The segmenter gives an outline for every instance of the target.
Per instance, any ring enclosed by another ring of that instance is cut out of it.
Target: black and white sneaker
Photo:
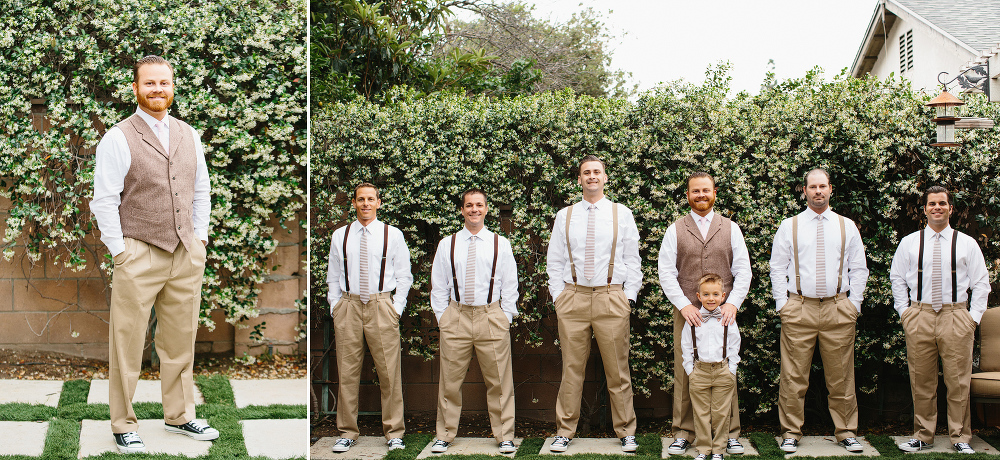
[[[907,442],[901,443],[897,445],[899,449],[905,452],[917,452],[921,450],[929,449],[933,447],[933,445],[921,441],[917,439],[911,439]]]
[[[727,445],[726,452],[731,455],[736,454],[743,454],[745,451],[744,446],[735,438],[729,438],[727,441]]]
[[[669,454],[676,455],[683,455],[691,444],[689,441],[684,438],[677,438],[668,446],[667,451]]]
[[[712,454],[711,459],[712,460],[724,460],[724,455],[722,454]]]
[[[334,444],[332,448],[332,452],[341,453],[349,451],[358,441],[346,438],[339,438]]]
[[[848,437],[838,443],[842,446],[849,452],[856,453],[863,452],[864,448],[862,444],[853,437]]]
[[[517,448],[513,442],[514,441],[504,441],[499,444],[499,452],[504,454],[515,453],[517,450]]]
[[[638,446],[636,440],[635,436],[626,436],[620,439],[621,443],[621,448],[623,452],[636,452]]]
[[[388,449],[389,450],[405,449],[406,446],[401,438],[392,438],[387,441]]]
[[[433,453],[442,453],[446,452],[451,443],[439,439],[435,439],[434,443],[432,444],[430,452]]]
[[[953,445],[957,453],[968,454],[975,454],[975,451],[971,447],[969,443],[956,443]]]
[[[784,438],[780,444],[779,447],[781,450],[787,453],[793,453],[797,451],[798,440],[792,438]]]
[[[549,449],[552,452],[565,452],[567,449],[571,439],[566,437],[560,436],[556,436],[552,443],[550,444]]]
[[[215,429],[206,424],[202,424],[196,420],[192,420],[184,424],[178,425],[164,424],[166,431],[174,433],[183,434],[199,441],[208,441],[217,439],[219,436],[219,432]]]
[[[708,460],[708,455],[704,454],[700,454],[695,457],[695,460]]]
[[[145,452],[145,446],[137,432],[133,431],[134,432],[120,433],[114,433],[115,442],[120,453],[136,453]]]

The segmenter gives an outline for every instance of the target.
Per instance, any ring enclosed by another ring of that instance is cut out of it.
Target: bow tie
[[[707,321],[712,318],[715,318],[721,322],[723,316],[720,308],[716,308],[715,310],[700,314],[703,322]]]

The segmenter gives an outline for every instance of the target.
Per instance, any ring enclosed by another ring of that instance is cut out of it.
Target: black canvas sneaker
[[[556,436],[552,443],[549,445],[549,450],[553,452],[564,452],[566,451],[571,440],[569,438],[561,436]]]
[[[898,444],[899,449],[905,452],[918,452],[918,451],[932,448],[934,446],[931,444],[925,443],[917,439],[911,439],[907,442]]]
[[[123,433],[114,433],[115,442],[120,453],[134,453],[145,452],[145,447],[136,431]]]
[[[793,453],[797,451],[798,440],[792,438],[784,438],[780,444],[779,447],[781,450],[787,453]]]
[[[727,441],[727,445],[726,452],[729,454],[743,454],[745,451],[744,446],[735,438],[729,438]]]
[[[638,446],[636,440],[635,436],[626,436],[620,439],[621,443],[621,448],[623,452],[636,452]]]
[[[683,438],[677,438],[668,446],[667,451],[669,454],[676,455],[683,455],[691,444],[689,441]]]
[[[438,439],[436,439],[432,445],[430,452],[435,453],[445,453],[450,445],[450,442],[448,442]]]
[[[183,434],[199,441],[208,441],[216,439],[219,437],[219,432],[215,429],[206,424],[202,424],[196,420],[192,420],[184,424],[178,425],[164,424],[166,431],[174,433]]]
[[[863,452],[864,449],[862,444],[852,437],[848,437],[838,443],[844,447],[847,451],[855,453]]]

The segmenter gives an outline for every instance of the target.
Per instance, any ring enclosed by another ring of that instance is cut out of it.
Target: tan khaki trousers
[[[160,375],[164,422],[178,426],[195,419],[193,363],[203,275],[207,251],[201,241],[191,242],[192,253],[181,244],[171,253],[136,239],[125,238],[126,249],[115,258],[110,311],[109,366],[109,407],[113,433],[137,432],[137,419],[131,403],[140,373],[142,357],[151,309],[155,306],[157,320],[154,342],[160,365]]]
[[[735,398],[736,377],[731,373],[727,362],[708,363],[696,361],[692,372],[689,376],[689,385],[691,405],[695,427],[696,445],[698,452],[705,455],[718,454],[725,455],[729,435],[730,419]]]
[[[560,345],[562,353],[562,378],[556,402],[557,436],[574,437],[579,419],[585,369],[590,353],[592,337],[596,339],[604,366],[615,433],[619,438],[635,434],[636,425],[629,365],[630,306],[620,284],[594,288],[567,284],[565,291],[555,300]]]
[[[510,324],[498,302],[485,306],[468,306],[452,301],[443,314],[439,323],[440,333],[440,374],[436,429],[437,439],[452,443],[457,434],[463,401],[462,386],[468,371],[473,351],[475,351],[487,390],[486,395],[490,421],[494,437],[499,442],[514,440],[515,422],[514,390],[511,359]]]
[[[901,320],[905,334],[907,354],[914,408],[914,438],[932,444],[937,420],[938,358],[942,363],[943,376],[947,391],[947,415],[949,435],[952,443],[968,443],[971,439],[970,387],[974,333],[977,326],[967,308],[967,303],[945,304],[939,312],[935,312],[930,304],[911,302],[910,307],[904,311]]]
[[[393,305],[390,292],[370,296],[368,304],[363,304],[356,294],[345,294],[333,309],[335,340],[339,381],[337,411],[337,425],[342,437],[357,440],[360,434],[357,422],[360,377],[366,343],[373,358],[379,382],[384,436],[388,439],[402,438],[404,431],[403,401],[401,377],[399,317]]]
[[[674,367],[672,432],[675,438],[682,438],[692,442],[696,440],[695,425],[689,394],[689,377],[683,367],[683,357],[681,347],[681,337],[685,330],[686,321],[678,308],[673,308],[674,340]],[[741,429],[740,413],[737,396],[739,390],[734,390],[732,401],[731,413],[728,430],[728,438],[738,439]]]
[[[800,439],[802,435],[801,428],[804,422],[804,396],[808,388],[809,372],[818,340],[828,392],[828,406],[835,428],[835,435],[838,442],[855,435],[858,423],[857,401],[855,395],[854,357],[857,311],[843,292],[834,300],[822,301],[800,297],[792,294],[779,313],[781,318],[781,336],[780,340],[781,366],[779,400],[779,418],[784,438]]]

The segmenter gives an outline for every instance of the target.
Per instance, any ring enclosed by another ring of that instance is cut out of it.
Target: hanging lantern
[[[955,136],[956,122],[960,119],[957,115],[957,107],[965,104],[962,101],[945,90],[939,95],[925,105],[934,107],[936,111],[935,117],[933,120],[937,125],[937,142],[930,145],[936,147],[956,147],[961,146],[961,143],[955,141]]]

